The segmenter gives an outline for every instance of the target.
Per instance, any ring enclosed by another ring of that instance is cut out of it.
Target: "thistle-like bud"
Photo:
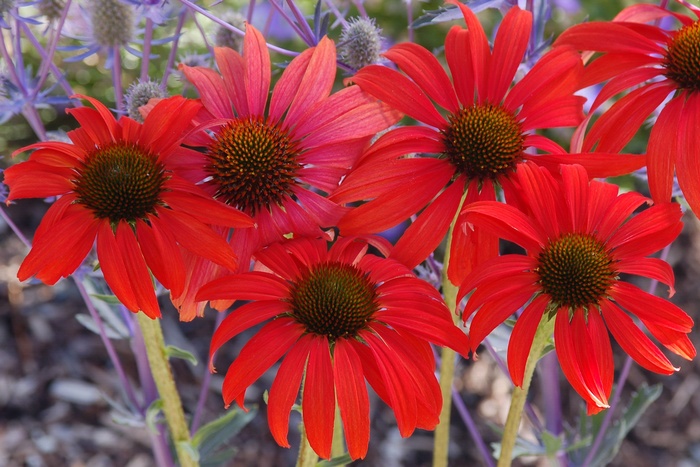
[[[154,81],[149,80],[145,81],[140,80],[137,82],[132,84],[128,89],[125,97],[128,116],[143,124],[144,120],[139,110],[140,107],[148,103],[151,98],[164,98],[168,96],[166,92]]]
[[[218,24],[217,27],[214,38],[215,45],[221,47],[228,47],[238,52],[242,52],[243,42],[243,36],[239,35],[228,29]],[[239,13],[231,11],[221,16],[221,19],[225,21],[229,24],[245,32],[245,17]]]
[[[39,12],[49,20],[55,20],[60,18],[62,12],[65,7],[65,0],[40,0],[37,6],[39,10]]]
[[[97,44],[104,47],[114,47],[127,45],[133,36],[134,30],[134,13],[132,7],[117,0],[92,0],[92,6],[90,12],[90,17],[92,24],[93,36]]]
[[[352,19],[345,25],[338,44],[338,52],[343,61],[348,65],[356,70],[378,61],[382,42],[381,29],[377,27],[374,19],[370,18],[357,17]]]

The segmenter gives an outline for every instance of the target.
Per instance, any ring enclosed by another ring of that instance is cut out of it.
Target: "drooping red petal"
[[[292,347],[282,362],[278,370],[269,392],[267,414],[269,429],[274,439],[280,446],[289,448],[288,434],[290,413],[291,409],[297,398],[300,386],[313,341],[312,335],[308,334],[301,337]]]
[[[51,208],[40,225],[35,235],[33,247],[20,266],[17,274],[18,280],[23,281],[34,275],[48,285],[54,285],[60,278],[69,276],[79,267],[91,249],[101,221],[93,216],[91,212],[81,207],[62,203]],[[49,213],[57,210],[58,219]],[[41,226],[46,222],[50,224],[50,228]]]
[[[593,367],[592,356],[588,353],[581,354],[582,347],[587,343],[590,349],[590,336],[577,324],[576,330],[569,320],[567,310],[560,310],[556,317],[554,334],[556,351],[563,372],[570,384],[587,402],[589,416],[608,407],[607,395],[603,391],[599,375],[597,379]],[[574,313],[583,314],[583,310],[578,310]]]
[[[263,272],[251,271],[217,279],[203,286],[197,294],[197,300],[233,299],[236,300],[278,300],[289,296],[289,286],[284,280],[274,275]]]
[[[370,65],[361,69],[352,79],[354,83],[358,85],[365,91],[403,113],[417,120],[439,129],[444,128],[448,122],[441,116],[427,96],[419,86],[401,73],[383,66],[375,65]]]
[[[685,333],[691,332],[693,324],[692,318],[676,305],[662,298],[652,295],[629,283],[618,281],[610,288],[609,293],[612,298],[623,308],[639,317],[644,323],[648,322],[674,330]]]
[[[609,22],[594,21],[586,23],[582,23],[569,28],[560,35],[555,42],[554,46],[567,45],[583,51],[654,54],[663,55],[665,50],[659,45],[624,25]]]
[[[166,229],[162,228],[158,220],[154,216],[150,218],[151,226],[139,219],[136,223],[136,229],[141,251],[151,272],[162,285],[171,292],[172,297],[178,297],[183,293],[186,275],[184,261],[173,235]]]
[[[201,108],[201,103],[191,99],[186,99],[181,96],[174,96],[158,102],[145,120],[143,125],[139,144],[151,152],[158,155],[160,160],[165,159],[174,148],[179,145],[185,134],[185,130],[192,125],[192,120]]]
[[[526,365],[529,357],[534,337],[536,332],[549,301],[545,295],[539,295],[527,306],[516,322],[509,341],[507,353],[507,359],[509,372],[514,385],[518,387],[522,387]]]
[[[588,312],[588,319],[587,324],[590,335],[592,346],[589,348],[597,364],[604,394],[610,395],[612,390],[614,375],[614,364],[612,350],[607,329],[600,313],[596,309]]]
[[[632,357],[639,365],[651,371],[662,374],[672,374],[677,370],[653,342],[641,331],[630,317],[611,302],[607,301],[602,301],[600,305],[606,325],[615,339],[626,353]]]
[[[506,254],[489,260],[475,268],[465,279],[460,288],[457,298],[458,303],[472,290],[484,284],[504,282],[513,275],[518,275],[524,272],[533,270],[537,265],[536,260],[529,256],[510,254]]]
[[[493,201],[479,201],[465,207],[463,212],[468,214],[466,218],[466,225],[462,228],[469,228],[470,223],[478,226],[505,240],[518,244],[528,251],[537,251],[544,247],[543,234],[535,230],[530,219],[525,216],[521,211],[507,204]]]
[[[164,186],[171,191],[164,191],[161,195],[162,200],[174,209],[188,214],[206,224],[240,228],[253,227],[255,222],[246,214],[235,208],[208,197],[201,189],[181,179],[171,178]]]
[[[613,184],[594,181],[591,182],[589,215],[588,232],[596,232],[599,238],[606,241],[610,238],[636,209],[649,200],[636,192],[632,192],[624,193],[618,196],[618,186]]]
[[[229,244],[209,226],[202,223],[193,217],[183,212],[163,208],[158,210],[158,215],[162,222],[173,234],[180,245],[198,255],[208,259],[229,269],[235,271],[238,265],[237,258]]]
[[[43,198],[66,194],[74,189],[71,179],[75,177],[75,171],[71,168],[50,166],[36,161],[28,160],[5,169],[3,173],[4,179],[3,181],[10,189],[7,199],[8,202],[16,199],[29,198]]]
[[[384,53],[385,57],[395,63],[433,100],[439,105],[451,113],[456,113],[459,109],[459,104],[453,88],[449,78],[435,56],[423,47],[411,42],[405,42],[396,45]]]
[[[677,167],[676,171],[679,184],[687,201],[694,213],[700,213],[700,144],[697,132],[700,125],[700,100],[697,93],[690,93],[684,106],[678,133],[679,150],[676,154]]]
[[[458,208],[464,188],[464,177],[462,177],[453,183],[430,204],[407,229],[396,244],[390,256],[410,268],[413,268],[422,262],[435,250],[446,234]]]
[[[214,372],[213,358],[220,347],[227,342],[240,333],[252,327],[276,316],[280,316],[290,311],[290,307],[287,303],[277,300],[263,300],[248,303],[232,311],[221,323],[214,333],[210,344],[209,355],[209,365],[210,371]]]
[[[338,339],[335,344],[333,356],[333,366],[337,400],[343,424],[349,454],[353,460],[364,458],[367,452],[370,436],[369,399],[360,357],[351,345],[344,339]]]
[[[478,310],[473,319],[469,328],[469,334],[470,344],[474,353],[486,337],[500,324],[510,317],[515,311],[526,303],[533,295],[531,291],[521,290],[520,293],[500,297],[486,303]],[[468,315],[464,313],[463,318],[466,322]]]
[[[640,258],[627,259],[621,261],[616,265],[616,269],[622,273],[633,274],[654,279],[670,287],[669,294],[669,298],[675,293],[674,284],[674,272],[670,265],[665,261],[655,258],[650,258],[638,257]]]
[[[139,309],[152,318],[157,318],[161,316],[160,309],[155,293],[152,280],[135,234],[131,226],[126,222],[121,221],[117,224],[116,239],[118,250],[121,255],[125,269],[121,271],[115,271],[116,274],[126,275],[132,291],[139,305]],[[110,282],[105,272],[105,278],[111,288]],[[123,284],[120,279],[119,285]],[[119,295],[115,290],[115,295]]]
[[[396,181],[400,183],[400,188],[389,192],[384,191],[374,199],[358,207],[353,209],[338,222],[338,227],[344,235],[358,235],[381,232],[392,227],[406,220],[429,202],[446,184],[453,173],[453,169],[443,162],[432,159],[408,159],[397,161],[400,168],[395,173]],[[410,180],[404,179],[400,182],[399,174],[412,177]],[[419,167],[424,168],[422,172],[415,171]],[[420,186],[421,190],[416,190],[415,186]]]
[[[244,346],[238,356],[229,367],[223,383],[223,398],[227,407],[235,400],[241,408],[245,408],[243,402],[246,389],[265,373],[269,368],[283,356],[304,332],[303,326],[292,319],[284,317],[274,320],[267,324],[254,336]]]
[[[671,200],[672,194],[674,170],[678,156],[680,156],[680,142],[678,134],[681,123],[683,108],[683,98],[674,98],[662,110],[651,130],[647,148],[648,170],[648,181],[650,193],[655,202],[665,203]]]
[[[321,458],[330,459],[333,436],[333,429],[335,414],[335,394],[334,375],[330,352],[329,343],[327,337],[322,335],[314,335],[310,345],[309,358],[305,378],[302,403],[302,416],[307,437],[310,445]]]
[[[395,414],[399,431],[402,437],[409,437],[416,428],[417,416],[416,394],[413,382],[405,367],[397,362],[385,343],[371,332],[362,329],[359,334],[361,338],[367,342],[385,389],[388,399],[387,403],[391,406]]]
[[[608,240],[609,247],[622,257],[635,255],[643,257],[660,250],[675,240],[682,228],[681,217],[682,213],[679,205],[674,203],[664,203],[655,205],[633,217],[619,228]]]

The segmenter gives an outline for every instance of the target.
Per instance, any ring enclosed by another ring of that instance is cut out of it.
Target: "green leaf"
[[[541,438],[545,448],[545,453],[548,457],[552,457],[556,455],[560,451],[562,444],[562,439],[559,437],[545,430],[541,434]]]
[[[662,386],[658,384],[653,386],[642,385],[632,396],[629,403],[622,413],[609,427],[597,451],[590,464],[591,467],[606,465],[614,459],[618,452],[624,439],[633,428],[647,409],[660,395],[662,391]],[[583,435],[587,435],[595,439],[600,430],[606,412],[604,411],[592,417],[583,417],[579,424],[580,428],[579,432]],[[590,445],[573,453],[572,457],[583,461],[590,451]]]
[[[257,408],[253,407],[247,412],[235,409],[229,410],[226,414],[211,422],[202,426],[195,434],[192,439],[192,444],[198,451],[201,457],[202,462],[208,461],[217,454],[216,450],[225,443],[232,439],[244,427],[254,418],[257,413]]]
[[[200,458],[200,454],[197,449],[193,446],[192,442],[181,441],[177,443],[178,447],[185,451],[190,457],[193,461],[199,462]]]
[[[120,305],[121,301],[114,295],[106,294],[101,294],[93,293],[95,294],[90,294],[90,296],[111,305]]]
[[[349,453],[346,453],[341,456],[327,460],[322,461],[317,463],[317,467],[333,467],[346,465],[352,463],[353,459],[350,457]]]
[[[165,352],[168,357],[183,359],[188,361],[192,364],[196,366],[198,362],[197,358],[190,352],[175,346],[171,345],[167,345],[165,348]]]
[[[156,399],[151,403],[147,409],[145,418],[146,424],[151,432],[154,434],[158,434],[159,430],[157,426],[159,418],[163,410],[163,401],[160,399]]]

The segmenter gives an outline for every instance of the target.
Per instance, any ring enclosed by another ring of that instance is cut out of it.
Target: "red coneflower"
[[[117,120],[103,104],[89,97],[77,96],[88,100],[95,108],[68,109],[82,127],[67,133],[73,143],[41,142],[19,149],[15,154],[34,149],[28,161],[14,165],[4,172],[5,182],[11,189],[7,200],[61,196],[47,212],[35,234],[33,247],[19,269],[18,278],[22,281],[34,276],[50,285],[74,272],[81,264],[96,241],[98,259],[106,281],[119,300],[131,311],[142,311],[151,318],[161,316],[149,271],[177,298],[185,287],[185,270],[179,246],[228,268],[237,269],[236,256],[227,243],[211,229],[208,224],[236,227],[249,227],[254,224],[248,215],[214,200],[198,187],[176,175],[171,155],[178,146],[190,121],[202,106],[197,102],[175,97],[161,101],[150,113],[143,125],[126,116]]]
[[[199,92],[205,110],[197,120],[215,130],[200,134],[195,142],[207,148],[204,154],[193,151],[183,153],[192,168],[186,175],[192,180],[199,182],[218,199],[247,213],[255,219],[259,229],[234,232],[231,243],[243,260],[259,247],[282,239],[286,234],[318,236],[323,234],[321,227],[334,227],[345,210],[318,192],[330,193],[335,190],[340,180],[356,161],[372,136],[396,122],[398,115],[353,85],[331,95],[336,73],[336,51],[332,41],[325,36],[316,47],[309,48],[291,61],[276,84],[268,105],[271,71],[270,58],[264,38],[252,25],[246,25],[243,56],[229,48],[214,48],[215,58],[221,74],[207,68],[180,66],[181,70]]]
[[[516,322],[508,348],[508,365],[514,384],[521,385],[534,334],[545,312],[555,321],[554,335],[556,351],[564,374],[577,392],[587,401],[589,415],[607,407],[613,380],[613,362],[608,330],[627,353],[643,367],[657,373],[670,374],[676,370],[666,357],[635,323],[628,313],[635,315],[661,344],[682,357],[692,359],[697,352],[686,334],[691,331],[693,320],[675,305],[619,279],[622,273],[642,276],[657,280],[673,288],[674,277],[670,265],[659,259],[646,257],[671,243],[681,231],[681,210],[677,203],[656,204],[627,220],[634,210],[649,200],[634,191],[618,196],[618,186],[590,180],[582,166],[561,166],[561,179],[556,179],[546,170],[526,162],[518,167],[514,190],[518,192],[518,205],[484,201],[475,203],[464,208],[466,228],[474,225],[524,248],[527,254],[510,254],[491,259],[476,268],[461,285],[458,300],[473,290],[464,310],[465,321],[476,311],[470,327],[470,340],[473,351],[491,331],[531,299]]]
[[[661,8],[655,5],[636,5],[626,8],[611,22],[591,22],[571,27],[558,38],[554,45],[572,46],[580,50],[604,53],[586,67],[582,87],[608,80],[593,105],[593,110],[618,93],[635,88],[619,100],[595,122],[585,140],[584,151],[596,146],[598,151],[619,151],[627,144],[652,112],[664,103],[670,95],[674,95],[664,106],[652,128],[647,148],[647,161],[649,186],[652,197],[656,202],[668,202],[672,196],[674,169],[680,186],[689,205],[696,214],[700,214],[700,140],[697,136],[697,130],[700,126],[700,20],[700,9],[685,2],[678,2],[687,6],[696,18]],[[681,29],[669,31],[648,23],[671,15],[681,23]]]
[[[449,2],[459,5],[469,30],[454,26],[448,33],[445,45],[446,60],[452,75],[452,82],[432,53],[416,44],[408,43],[396,45],[383,55],[397,64],[405,74],[383,66],[373,65],[363,68],[351,79],[364,90],[425,125],[399,128],[384,135],[369,150],[331,198],[342,203],[371,200],[347,214],[339,223],[342,234],[376,233],[391,228],[427,206],[399,240],[393,254],[404,264],[415,266],[425,259],[444,237],[466,191],[465,204],[479,200],[496,200],[496,187],[512,174],[516,166],[526,159],[553,166],[572,157],[548,138],[533,133],[538,129],[578,125],[583,118],[582,110],[583,98],[573,95],[584,66],[574,50],[557,49],[546,55],[515,85],[511,86],[528,44],[532,20],[530,13],[513,6],[505,16],[491,52],[485,33],[472,11],[460,2]],[[473,265],[497,254],[497,240],[476,230],[467,237],[461,232],[454,232],[448,274],[451,281],[458,285]],[[595,153],[584,160],[596,177],[630,172],[644,164],[643,158]],[[404,157],[413,153],[435,154],[439,157]],[[547,156],[533,154],[529,148],[553,153]],[[446,115],[435,107],[433,102],[446,111]]]
[[[419,279],[405,266],[396,261],[367,253],[369,243],[386,255],[391,247],[385,239],[370,238],[341,238],[328,250],[324,239],[299,239],[274,244],[256,253],[257,264],[262,270],[242,273],[218,279],[204,286],[197,295],[200,300],[227,299],[251,301],[232,312],[215,332],[210,349],[211,356],[227,341],[248,328],[270,320],[243,348],[228,370],[223,385],[223,397],[227,406],[235,400],[243,408],[246,389],[286,353],[269,393],[268,420],[273,437],[281,446],[290,447],[287,439],[290,410],[297,398],[303,375],[305,379],[302,401],[304,426],[311,446],[321,457],[330,458],[336,398],[339,407],[350,455],[354,459],[365,457],[369,441],[369,405],[365,379],[394,411],[401,435],[408,436],[417,428],[434,429],[443,401],[434,373],[435,364],[429,343],[451,347],[465,356],[470,345],[466,335],[455,325],[441,295],[429,284]]]

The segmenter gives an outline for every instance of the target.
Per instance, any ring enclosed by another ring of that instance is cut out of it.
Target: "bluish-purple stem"
[[[149,68],[151,51],[153,32],[153,22],[150,18],[146,18],[146,23],[144,35],[144,45],[143,47],[140,78],[143,82],[147,81],[149,76]]]
[[[632,363],[632,358],[628,355],[618,378],[616,385],[616,389],[610,402],[610,406],[607,410],[602,423],[594,441],[588,453],[583,462],[582,467],[588,467],[595,457],[609,427],[616,408],[621,398],[622,389],[627,380]],[[671,245],[667,245],[662,251],[660,255],[661,260],[666,261],[670,250]],[[649,287],[649,293],[653,295],[658,285],[658,281],[652,280]]]
[[[483,460],[486,467],[494,467],[494,463],[492,455],[485,442],[459,393],[453,386],[452,389],[452,397],[454,405],[474,442]],[[431,346],[436,363],[438,366],[442,364],[440,356],[435,347]],[[459,356],[455,360],[455,365],[459,362]]]
[[[335,5],[332,0],[325,0],[325,3],[330,11],[331,11],[340,22],[343,27],[345,27],[348,23],[344,16],[338,9]]]
[[[206,32],[198,20],[196,16],[193,15],[193,21],[195,24],[200,33],[202,40],[210,55],[213,57],[215,56],[214,49],[210,42],[208,41],[206,36]]]
[[[195,434],[200,425],[204,410],[205,403],[210,392],[209,387],[211,379],[211,372],[207,363],[204,367],[204,375],[202,380],[200,392],[196,408],[191,423],[191,437]],[[224,311],[217,313],[214,329],[214,331],[217,329],[225,317],[227,313]]]
[[[173,69],[179,43],[180,35],[189,11],[187,8],[183,7],[178,16],[178,22],[174,34],[174,38],[163,75],[160,86],[162,90],[166,90],[168,77]]]
[[[119,47],[115,46],[112,50],[113,57],[112,70],[112,79],[114,90],[116,108],[119,114],[124,114],[125,104],[123,96],[122,83],[122,79],[121,75],[122,73],[121,56]]]
[[[369,16],[368,15],[364,7],[362,0],[353,0],[353,3],[357,8],[359,12],[362,17],[366,18]]]
[[[256,0],[250,0],[249,2],[248,9],[246,17],[246,21],[249,23],[252,23],[253,16],[256,4]]]
[[[413,7],[412,0],[408,0],[404,3],[406,3],[407,13],[407,22],[408,42],[414,42],[415,37],[415,33],[412,27],[413,19]]]
[[[302,37],[305,41],[310,47],[317,45],[315,34],[309,25],[304,16],[304,15],[294,1],[295,0],[287,0],[287,4],[291,10],[300,28],[303,28],[304,35]],[[311,41],[309,43],[303,38],[307,38]],[[271,1],[272,4],[276,3],[275,1]]]
[[[46,51],[26,24],[20,23],[26,38],[31,42],[33,47],[40,55],[43,63],[47,63],[50,70],[66,94],[69,97],[75,94],[73,89],[66,79],[63,72],[53,63],[53,53],[49,57],[49,52]],[[37,83],[36,87],[33,91],[33,99],[40,91],[41,83]],[[82,103],[76,100],[73,104],[74,107],[81,107]]]
[[[295,32],[307,45],[311,46],[315,45],[314,42],[313,33],[304,31],[298,23],[291,17],[284,10],[283,6],[274,1],[269,2],[272,6],[274,11],[278,12],[281,16],[290,26]],[[310,31],[310,28],[308,28],[308,24],[304,21],[304,23]]]
[[[179,0],[182,4],[194,11],[201,14],[216,23],[230,30],[238,33],[242,35],[243,32],[234,27],[202,8],[187,0]],[[297,56],[299,53],[275,46],[267,43],[268,50],[274,51],[287,56]]]
[[[32,100],[35,99],[48,76],[49,71],[51,67],[60,35],[62,29],[72,0],[67,0],[56,25],[56,27],[51,29],[51,34],[48,46],[48,49],[45,54],[42,54],[42,59],[38,75],[38,80],[32,94]],[[25,26],[25,33],[29,36],[34,37],[27,27]],[[59,73],[55,75],[58,80],[61,80],[63,74]],[[42,49],[39,47],[35,44],[36,49]]]

